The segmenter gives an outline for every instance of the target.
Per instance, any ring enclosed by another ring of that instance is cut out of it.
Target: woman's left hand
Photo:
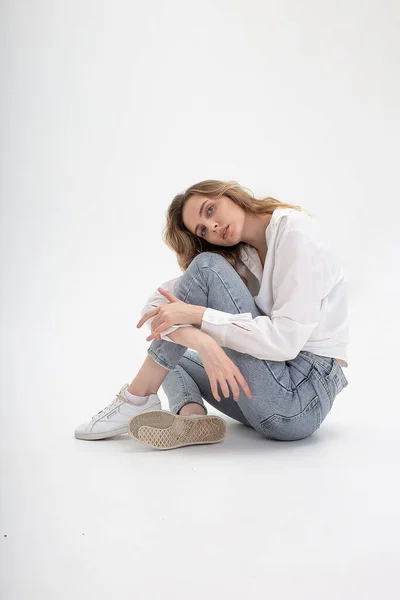
[[[171,292],[162,288],[158,288],[161,294],[166,297],[169,303],[163,304],[145,313],[135,327],[140,328],[150,317],[155,317],[151,324],[152,333],[146,338],[147,342],[154,338],[161,340],[160,333],[164,331],[173,325],[182,324],[197,324],[201,323],[201,318],[197,309],[202,308],[194,305],[188,304],[175,297]]]

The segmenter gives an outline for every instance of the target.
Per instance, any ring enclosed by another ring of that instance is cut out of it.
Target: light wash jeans
[[[196,351],[170,341],[153,339],[147,350],[148,354],[160,365],[170,370],[162,384],[168,399],[171,412],[177,414],[184,403],[195,402],[201,404],[208,415],[203,399],[219,411],[257,431],[269,439],[289,441],[308,437],[319,428],[331,409],[335,398],[348,383],[341,367],[335,359],[301,351],[293,360],[281,361],[265,360],[225,347],[224,351],[237,366],[249,385],[252,395],[250,400],[239,385],[240,395],[238,401],[234,401],[232,393],[225,399],[218,383],[221,402],[216,401],[212,393],[208,376]],[[234,314],[251,312],[253,318],[264,314],[259,308],[239,275],[223,256],[210,252],[202,252],[192,261],[175,290],[174,295],[186,303],[208,307]]]

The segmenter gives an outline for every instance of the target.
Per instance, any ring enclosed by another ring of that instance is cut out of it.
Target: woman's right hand
[[[227,355],[219,344],[214,339],[210,338],[205,342],[195,348],[198,353],[209,379],[214,398],[219,402],[221,401],[218,390],[218,383],[220,384],[224,397],[228,397],[230,393],[228,386],[229,383],[235,401],[238,401],[240,393],[239,386],[240,385],[250,400],[252,397],[252,393],[244,377],[236,365]]]

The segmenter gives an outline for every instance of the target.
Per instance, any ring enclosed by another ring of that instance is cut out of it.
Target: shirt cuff
[[[160,337],[162,340],[166,340],[171,342],[174,343],[178,343],[169,337],[168,334],[171,333],[177,329],[181,327],[188,327],[188,326],[192,327],[194,325],[190,324],[177,324],[179,325],[174,325],[168,328],[164,331],[160,333]]]
[[[232,323],[247,321],[252,319],[251,312],[235,314],[225,312],[208,307],[204,312],[200,329],[209,335],[222,346],[226,346],[226,337]]]

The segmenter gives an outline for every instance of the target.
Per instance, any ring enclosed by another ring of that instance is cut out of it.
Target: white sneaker
[[[126,400],[124,390],[130,386],[126,383],[120,390],[113,401],[109,405],[92,417],[90,421],[77,427],[75,431],[75,437],[84,440],[98,440],[107,438],[122,434],[127,433],[129,421],[135,416],[144,412],[158,410],[162,410],[160,398],[157,393],[150,394],[146,402],[142,405],[136,405]]]

